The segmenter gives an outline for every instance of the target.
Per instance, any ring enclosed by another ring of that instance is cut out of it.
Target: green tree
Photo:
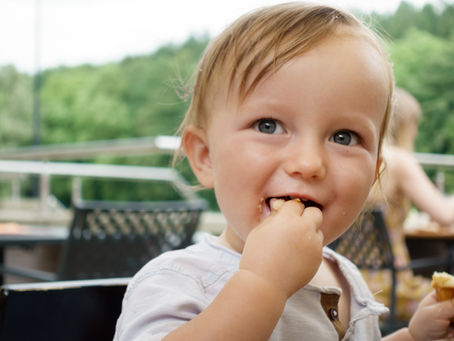
[[[118,78],[117,66],[108,64],[99,68],[95,68],[88,66],[60,69],[49,71],[43,75],[42,98],[43,144],[47,144],[119,138],[129,136],[128,128],[131,124],[128,115],[126,105],[121,100],[121,83]]]
[[[439,20],[437,21],[438,23],[438,34],[443,37],[446,38],[452,37],[454,33],[454,4],[446,4],[446,6],[440,16]]]
[[[406,1],[402,1],[398,7],[395,13],[382,15],[376,13],[372,14],[384,29],[391,37],[395,39],[400,38],[405,34],[408,29],[415,26],[415,20],[418,13],[416,8],[412,5]]]
[[[165,45],[149,57],[137,58],[128,58],[120,64],[122,76],[127,85],[123,98],[128,105],[130,114],[134,119],[133,136],[150,136],[162,134],[174,134],[187,108],[187,104],[181,93],[181,89],[191,77],[200,56],[207,42],[207,38],[199,41],[191,37],[183,46]]]
[[[381,27],[394,39],[400,39],[404,37],[408,30],[415,29],[428,32],[442,38],[448,38],[454,33],[454,27],[452,24],[454,21],[454,4],[445,2],[441,8],[437,8],[430,4],[426,4],[421,10],[417,8],[408,2],[402,1],[396,11],[390,14],[383,14],[373,13],[374,22],[378,22]]]
[[[32,141],[33,128],[32,125],[32,109],[33,103],[32,84],[32,80],[30,76],[20,73],[12,66],[0,67],[0,148],[20,146],[30,145]]]
[[[416,149],[423,152],[446,153],[454,154],[453,138],[454,124],[452,112],[454,108],[453,100],[454,78],[454,63],[453,40],[449,41],[412,28],[404,38],[395,42],[391,47],[391,57],[393,62],[397,86],[403,87],[412,93],[420,102],[424,113],[422,119],[416,144]]]

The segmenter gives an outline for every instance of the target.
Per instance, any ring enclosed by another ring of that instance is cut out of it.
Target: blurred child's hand
[[[412,318],[409,324],[409,331],[415,341],[420,341],[437,340],[445,338],[452,335],[452,328],[450,327],[451,321],[454,317],[454,300],[448,300],[440,302],[437,299],[435,292],[430,292],[421,302],[418,308]]]
[[[322,212],[316,207],[305,208],[303,204],[296,200],[291,200],[284,203],[279,211],[268,217],[253,230],[249,234],[244,247],[240,269],[247,270],[261,277],[283,292],[289,298],[293,293],[308,283],[316,273],[322,260],[323,234],[319,228],[322,222]]]

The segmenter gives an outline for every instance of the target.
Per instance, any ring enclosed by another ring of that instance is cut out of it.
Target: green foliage
[[[0,67],[0,145],[3,147],[9,147],[22,146],[31,144],[32,138],[32,112],[31,110],[33,101],[32,84],[32,80],[29,76],[21,74],[12,66]]]
[[[112,65],[107,65],[96,70],[92,67],[85,66],[71,69],[62,69],[49,71],[43,74],[42,103],[42,122],[43,126],[42,143],[48,144],[118,138],[128,136],[128,129],[131,124],[126,106],[119,96],[122,84],[118,80],[118,69]]]
[[[420,102],[423,110],[423,114],[416,145],[418,151],[450,154],[454,154],[454,52],[454,37],[447,40],[434,36],[429,33],[412,29],[401,39],[395,42],[391,49],[391,55],[395,65],[396,84],[410,91]]]
[[[433,6],[432,4],[427,4],[420,10],[418,9],[410,3],[402,0],[399,6],[395,13],[387,14],[381,14],[373,13],[374,21],[378,21],[388,34],[395,39],[403,38],[407,31],[413,28],[430,33],[441,38],[448,38],[453,35],[454,31],[454,4],[445,2],[441,9]]]
[[[182,46],[166,45],[150,56],[130,57],[119,63],[95,67],[86,65],[74,68],[64,68],[49,70],[43,74],[42,100],[43,144],[49,144],[83,141],[149,136],[174,133],[186,109],[186,104],[178,95],[176,86],[187,79],[194,69],[206,42],[191,38]]]

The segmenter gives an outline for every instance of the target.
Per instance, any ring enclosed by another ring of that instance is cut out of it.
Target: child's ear
[[[206,133],[202,128],[191,125],[185,128],[182,139],[182,144],[184,152],[196,177],[201,185],[205,188],[213,188],[213,181],[211,160],[210,159]]]

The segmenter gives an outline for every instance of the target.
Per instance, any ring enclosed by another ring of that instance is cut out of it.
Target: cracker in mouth
[[[282,196],[284,197],[280,197],[268,198],[267,201],[268,205],[270,208],[271,212],[277,212],[282,206],[286,201],[292,200],[296,200],[303,203],[306,208],[309,207],[316,207],[322,210],[322,206],[319,204],[311,200],[308,200],[302,199],[298,197],[286,196]]]

